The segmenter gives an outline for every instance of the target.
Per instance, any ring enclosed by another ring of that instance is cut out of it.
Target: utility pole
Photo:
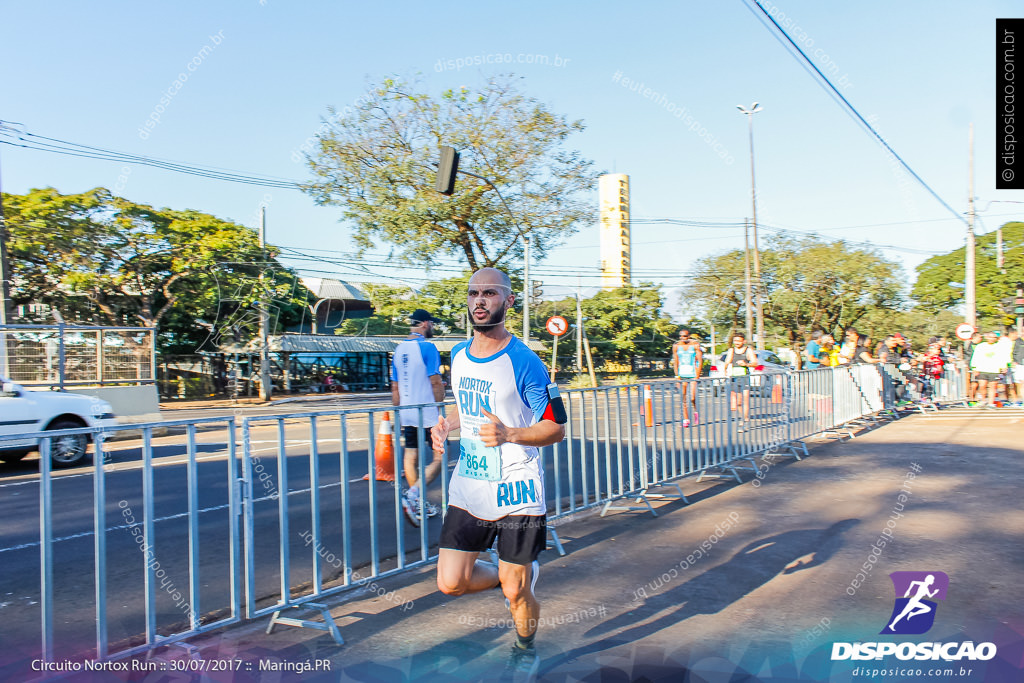
[[[272,393],[269,363],[268,331],[269,325],[269,320],[264,283],[267,259],[266,252],[266,225],[265,221],[266,207],[261,205],[259,240],[262,262],[260,267],[259,324],[260,346],[260,396],[262,401],[270,401]]]
[[[576,295],[576,325],[577,351],[576,355],[577,359],[577,364],[580,374],[584,373],[583,356],[583,323],[581,305],[580,294],[578,288]]]
[[[530,253],[531,239],[528,235],[524,237],[525,242],[524,259],[524,286],[523,309],[523,341],[528,344],[530,337],[530,331],[529,327],[530,321],[530,298],[532,291],[532,285],[530,279]]]
[[[756,313],[756,330],[755,345],[757,350],[764,350],[763,312],[761,298],[761,275],[757,227],[756,194],[753,135],[752,131],[753,115],[763,110],[756,101],[749,110],[738,104],[737,108],[748,117],[748,130],[750,151],[751,173],[751,187],[753,234],[754,273],[755,287],[754,297]]]
[[[974,227],[975,219],[974,196],[973,145],[974,139],[973,122],[969,126],[969,172],[968,223],[965,262],[965,322],[977,328],[976,313],[976,298],[975,283],[976,279],[975,260],[975,234]]]
[[[748,340],[752,339],[753,327],[753,313],[751,299],[751,280],[750,259],[749,236],[749,221],[745,220],[744,246],[745,274],[745,292],[744,296],[745,308],[745,321],[746,325],[745,329]]]
[[[2,201],[2,188],[0,188],[0,326],[7,325],[13,318],[10,302],[10,284],[11,274],[7,251],[7,230]],[[0,376],[6,378],[10,377],[6,334],[0,331]]]

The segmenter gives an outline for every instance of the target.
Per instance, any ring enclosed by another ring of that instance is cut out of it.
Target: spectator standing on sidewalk
[[[830,334],[826,334],[821,337],[822,361],[823,367],[835,367],[839,365],[839,355],[840,351],[834,337]]]
[[[1005,400],[1009,402],[1018,400],[1012,372],[1013,362],[1013,349],[1015,345],[1015,339],[1011,339],[1008,332],[1011,328],[1007,328],[1007,333],[1001,334],[997,342],[997,346],[1001,355],[1001,362],[1005,362],[1005,370],[1000,381],[1002,388],[1005,393]]]
[[[850,362],[854,364],[876,364],[882,361],[872,356],[870,349],[870,337],[866,335],[858,334],[853,352],[850,358]]]
[[[977,374],[972,363],[974,348],[983,342],[983,336],[980,332],[976,331],[968,341],[964,344],[964,357],[968,364],[969,370],[968,396],[967,397],[969,401],[977,401],[979,384]]]
[[[1011,355],[1011,359],[1012,363],[1010,371],[1012,375],[1016,390],[1016,401],[1019,406],[1024,400],[1024,338],[1021,338],[1016,328],[1010,327],[1007,331],[1007,337],[1013,340],[1013,345]]]
[[[860,335],[856,329],[852,327],[848,327],[845,331],[844,336],[844,341],[840,347],[839,356],[839,364],[843,365],[851,363],[855,357],[858,340]]]
[[[427,341],[433,334],[433,324],[440,321],[423,309],[417,309],[409,316],[410,334],[406,340],[398,344],[393,354],[391,373],[392,403],[397,406],[413,405],[444,401],[445,390],[440,374],[440,355],[435,345]],[[420,436],[422,432],[425,455],[431,448],[430,428],[437,422],[439,414],[438,406],[398,410],[404,444],[403,470],[409,487],[401,497],[403,511],[409,522],[418,527],[422,521],[420,514],[420,499],[427,486],[439,474],[442,463],[442,454],[435,452],[432,461],[424,468],[424,482],[419,482]],[[422,506],[427,517],[436,516],[440,509],[425,499]]]
[[[990,408],[995,408],[995,393],[1001,374],[1005,368],[1005,361],[997,344],[998,336],[996,332],[989,332],[984,334],[984,342],[973,345],[971,360],[971,370],[976,373],[978,384],[977,396],[980,403],[984,403]]]
[[[811,335],[805,347],[803,361],[806,369],[816,369],[821,367],[821,355],[822,351],[821,340],[824,334],[821,330],[815,330]]]

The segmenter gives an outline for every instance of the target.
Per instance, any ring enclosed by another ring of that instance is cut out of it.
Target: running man
[[[440,374],[440,355],[434,344],[425,340],[433,336],[433,324],[440,321],[423,309],[417,309],[409,316],[410,333],[408,338],[397,346],[393,354],[391,374],[392,405],[413,405],[444,401],[445,389]],[[409,487],[401,497],[403,511],[408,521],[416,527],[421,523],[421,493],[438,474],[442,465],[442,454],[434,453],[433,461],[425,466],[422,487],[418,481],[419,447],[419,432],[430,428],[437,420],[439,411],[436,406],[398,410],[404,443],[403,471]],[[440,509],[425,499],[422,506],[427,517],[436,516]],[[424,446],[429,447],[429,434],[423,432]]]
[[[750,369],[757,366],[756,352],[746,344],[746,338],[744,334],[738,332],[733,335],[732,341],[733,345],[727,350],[725,358],[725,376],[733,378],[734,385],[740,383],[739,377],[750,375]],[[743,383],[742,399],[743,420],[749,420],[750,384],[749,380]],[[735,412],[738,402],[737,392],[734,388],[730,395],[730,409]]]
[[[677,379],[686,380],[694,380],[699,376],[703,361],[702,352],[698,343],[691,338],[690,329],[683,327],[679,333],[679,340],[673,344],[671,355],[672,359],[671,363]],[[682,388],[683,428],[689,427],[691,423],[689,416],[689,404],[693,404],[693,425],[698,422],[698,415],[695,404],[697,385],[695,381],[684,381],[680,383]],[[689,401],[687,395],[689,389]]]
[[[905,617],[908,621],[915,616],[926,613],[932,610],[930,606],[921,602],[922,598],[926,597],[931,598],[939,592],[939,587],[929,592],[929,588],[935,581],[935,576],[930,574],[922,581],[915,581],[911,582],[904,596],[910,598],[904,608],[888,627],[889,631],[894,631],[895,624]],[[915,590],[915,586],[917,586],[916,592],[911,598],[911,592]]]
[[[449,432],[460,428],[460,460],[451,478],[447,508],[441,530],[437,580],[438,588],[447,595],[461,595],[501,587],[518,632],[508,664],[508,672],[531,677],[539,667],[534,641],[541,610],[534,593],[539,571],[538,555],[546,546],[546,504],[540,448],[564,439],[565,410],[555,384],[550,384],[544,363],[505,327],[505,315],[514,303],[510,280],[504,272],[488,267],[473,274],[468,287],[468,312],[475,331],[473,338],[457,345],[452,352],[451,371],[452,389],[457,399],[456,410],[448,417],[440,416],[432,431],[434,450],[443,453]],[[487,550],[497,537],[498,565],[477,559],[479,553]]]

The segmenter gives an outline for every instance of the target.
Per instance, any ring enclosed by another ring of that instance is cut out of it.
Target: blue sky
[[[315,131],[329,104],[343,109],[387,75],[419,76],[430,91],[480,83],[489,75],[511,71],[523,77],[523,90],[588,128],[571,142],[603,170],[631,174],[633,218],[677,218],[739,224],[751,212],[747,122],[735,105],[762,103],[754,122],[760,222],[769,226],[880,245],[909,272],[929,255],[963,245],[965,225],[918,185],[902,179],[883,150],[826,93],[741,0],[692,2],[344,3],[254,0],[228,3],[5,3],[0,31],[0,58],[6,66],[0,120],[21,123],[31,133],[142,155],[302,181],[309,176],[294,154]],[[995,18],[1020,14],[1019,2],[826,2],[761,0],[862,114],[956,212],[967,212],[969,122],[975,126],[975,187],[982,234],[1024,213],[1024,207],[990,200],[1024,202],[1024,192],[994,190]],[[192,208],[255,227],[260,203],[268,205],[268,241],[296,249],[314,250],[328,262],[291,262],[303,272],[364,282],[399,277],[413,284],[448,273],[352,265],[350,234],[336,207],[318,207],[302,192],[219,182],[137,166],[60,156],[0,145],[0,179],[6,193],[50,185],[67,194],[103,185],[134,201],[173,208]],[[694,259],[742,245],[742,228],[637,224],[633,226],[634,273],[671,289],[686,283]],[[548,294],[595,283],[599,257],[596,221],[539,267]],[[509,54],[515,63],[446,69],[446,61]],[[664,95],[670,107],[623,86],[625,78]],[[142,128],[164,95],[169,99],[151,130]],[[174,81],[184,71],[189,77],[177,90]],[[186,66],[208,47],[192,72]],[[685,106],[686,118],[672,115]]]

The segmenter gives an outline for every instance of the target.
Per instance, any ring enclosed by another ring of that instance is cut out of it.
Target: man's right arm
[[[447,416],[443,415],[439,415],[437,424],[431,428],[432,449],[436,452],[443,452],[449,433],[454,430],[459,429],[461,422],[457,407]]]

